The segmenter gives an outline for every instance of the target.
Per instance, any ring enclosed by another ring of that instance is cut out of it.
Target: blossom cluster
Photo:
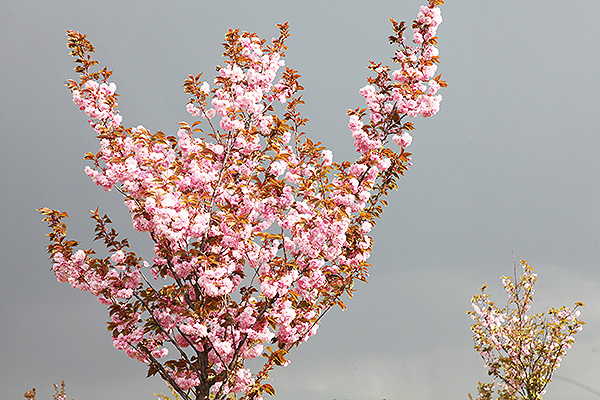
[[[501,309],[497,308],[485,291],[488,285],[482,286],[482,293],[473,297],[472,302],[473,310],[468,312],[475,322],[472,327],[475,349],[483,358],[485,366],[492,377],[500,395],[509,398],[519,395],[524,399],[541,399],[554,371],[560,366],[560,362],[574,342],[574,335],[582,329],[584,322],[579,318],[580,314],[578,308],[584,304],[578,302],[573,309],[563,307],[559,309],[551,308],[547,314],[528,315],[533,299],[537,277],[532,267],[525,261],[521,261],[522,274],[517,278],[516,269],[514,278],[502,277],[504,289],[508,297],[508,306]],[[491,398],[493,385],[480,385],[480,399]]]
[[[116,92],[116,83],[99,83],[93,80],[88,80],[83,86],[81,90],[73,90],[73,100],[76,105],[90,117],[89,123],[96,132],[101,135],[105,128],[114,129],[121,125],[122,121],[122,116],[118,113],[114,112],[118,104],[114,99],[114,95]]]
[[[397,44],[398,48],[392,60],[401,66],[390,73],[388,66],[372,63],[369,68],[377,73],[377,77],[369,79],[369,84],[360,89],[360,93],[365,100],[369,111],[369,124],[365,130],[359,115],[351,112],[349,124],[358,151],[364,154],[380,146],[390,135],[395,143],[404,148],[410,146],[413,138],[408,131],[411,127],[400,123],[404,117],[415,117],[419,115],[429,117],[438,113],[442,97],[437,93],[440,87],[445,87],[446,83],[435,76],[439,59],[436,36],[437,30],[442,21],[440,9],[431,5],[422,7],[413,24],[413,40],[415,46],[407,45],[403,34],[406,27],[403,22],[399,24],[392,20],[396,36],[389,37],[391,41]],[[372,126],[385,128],[370,130]]]
[[[92,180],[107,191],[115,189],[123,194],[135,229],[148,234],[155,246],[151,264],[129,250],[127,239],[118,240],[109,218],[92,211],[96,226],[96,240],[102,240],[110,253],[107,258],[96,258],[92,250],[76,250],[77,243],[66,238],[65,212],[40,208],[52,229],[49,248],[58,280],[94,295],[108,307],[114,347],[149,365],[148,375],[158,374],[184,398],[223,398],[240,392],[251,399],[274,393],[270,385],[261,383],[275,365],[287,365],[286,353],[316,333],[320,318],[333,306],[345,307],[341,296],[352,295],[354,280],[366,281],[372,240],[369,234],[381,212],[385,196],[412,163],[404,147],[410,146],[412,123],[400,123],[404,117],[435,114],[420,98],[434,95],[420,90],[424,75],[409,73],[403,82],[384,77],[387,67],[372,69],[379,75],[361,90],[368,104],[369,124],[362,123],[368,109],[349,111],[350,127],[359,156],[354,162],[334,163],[332,151],[310,140],[301,130],[306,121],[295,108],[302,103],[297,72],[287,67],[283,72],[288,26],[280,25],[280,36],[269,43],[250,33],[230,29],[225,38],[224,61],[212,83],[190,74],[183,87],[191,97],[185,108],[197,120],[190,124],[182,122],[176,136],[150,132],[142,126],[125,128],[117,108],[116,84],[108,82],[111,71],[92,72],[91,45],[81,33],[68,31],[69,46],[80,65],[81,82],[69,81],[75,104],[87,114],[100,142],[100,151],[85,155],[94,164],[85,170]],[[438,52],[428,49],[435,44],[435,36],[427,33],[420,44],[423,55],[410,64],[412,69],[431,71]],[[436,0],[422,10],[414,23],[433,35],[441,20]],[[263,369],[253,374],[243,363],[263,355],[266,359]],[[402,104],[410,98],[418,102],[416,115]],[[399,152],[385,146],[390,135],[401,147]],[[283,116],[275,114],[276,107],[284,107]],[[401,36],[403,30],[394,22],[395,32]],[[402,51],[409,51],[398,37]]]

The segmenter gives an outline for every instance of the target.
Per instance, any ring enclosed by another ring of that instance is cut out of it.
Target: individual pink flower
[[[332,164],[333,158],[333,154],[331,150],[326,150],[323,152],[323,156],[324,166],[328,166]]]
[[[392,139],[398,145],[402,147],[409,147],[412,142],[412,137],[408,132],[404,132],[400,135],[394,135]]]
[[[363,126],[364,125],[357,115],[351,115],[349,118],[349,127],[352,132],[355,132],[361,129]]]
[[[415,28],[413,34],[413,42],[416,44],[422,44],[424,40],[423,36],[418,28]]]
[[[273,162],[270,166],[269,170],[275,177],[279,177],[280,176],[285,172],[287,165],[288,164],[281,160],[280,160]]]
[[[192,103],[188,103],[186,106],[186,109],[188,113],[195,117],[200,115],[201,111],[199,108],[195,107]]]
[[[204,111],[203,116],[205,119],[212,119],[216,114],[216,110],[213,108]]]

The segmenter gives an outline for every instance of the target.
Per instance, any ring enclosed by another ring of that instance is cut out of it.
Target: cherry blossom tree
[[[541,400],[554,371],[560,366],[560,362],[574,342],[574,335],[581,330],[585,323],[579,317],[581,312],[577,309],[584,304],[578,301],[573,309],[562,307],[558,309],[550,308],[547,313],[528,315],[533,299],[537,277],[533,268],[523,259],[519,266],[523,271],[518,277],[516,262],[513,277],[502,276],[504,289],[508,296],[507,306],[501,309],[497,307],[486,292],[487,284],[482,285],[481,293],[472,297],[473,310],[468,312],[474,321],[472,327],[475,350],[482,356],[489,375],[493,377],[493,383],[479,383],[479,400],[491,400],[495,388],[500,399],[513,400]]]
[[[147,233],[154,246],[153,260],[145,260],[130,249],[127,239],[120,239],[108,216],[92,210],[96,240],[103,242],[108,252],[106,257],[97,256],[95,250],[78,249],[78,242],[67,238],[66,212],[41,207],[40,211],[51,228],[49,250],[57,280],[94,295],[109,310],[113,346],[148,366],[148,376],[159,375],[182,399],[260,399],[265,394],[274,395],[274,386],[264,383],[273,367],[288,365],[288,352],[314,335],[324,314],[333,307],[345,308],[343,295],[352,296],[355,280],[367,281],[372,240],[369,234],[387,204],[385,197],[411,165],[411,154],[405,150],[412,142],[410,117],[435,115],[442,99],[437,90],[447,85],[436,74],[438,58],[436,31],[442,20],[438,0],[429,0],[412,23],[412,46],[403,37],[408,25],[391,20],[394,34],[388,39],[397,48],[392,58],[398,69],[372,62],[368,67],[374,74],[360,91],[368,107],[349,110],[349,126],[358,155],[355,161],[334,162],[332,151],[313,141],[302,129],[306,122],[297,109],[303,103],[298,72],[284,65],[288,24],[279,25],[279,36],[268,42],[251,33],[231,29],[224,38],[224,65],[217,67],[218,75],[209,81],[190,74],[183,87],[190,98],[186,108],[195,119],[192,123],[180,122],[176,137],[141,127],[125,127],[118,106],[116,86],[107,67],[97,70],[93,47],[84,34],[68,30],[68,45],[80,80],[67,80],[75,104],[85,113],[100,142],[100,151],[84,155],[91,165],[84,171],[99,187],[122,194],[136,230]],[[251,372],[244,361],[264,357],[263,368]]]

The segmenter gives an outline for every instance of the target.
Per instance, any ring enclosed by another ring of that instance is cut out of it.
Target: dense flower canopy
[[[405,24],[392,21],[394,33],[389,40],[398,47],[392,60],[400,66],[395,70],[376,62],[368,66],[375,74],[360,91],[368,108],[349,110],[349,126],[358,155],[355,161],[334,162],[333,152],[309,139],[302,128],[306,121],[296,109],[302,102],[299,73],[285,66],[285,39],[289,36],[287,24],[279,25],[280,35],[269,42],[251,33],[231,30],[225,35],[224,66],[217,67],[218,74],[211,82],[190,74],[183,87],[190,96],[186,109],[196,120],[190,124],[182,121],[175,137],[141,127],[125,127],[118,108],[116,83],[108,81],[112,74],[106,67],[94,72],[93,47],[83,34],[68,30],[69,47],[77,65],[80,81],[68,80],[74,103],[85,113],[100,142],[100,151],[85,155],[93,164],[85,170],[92,180],[107,191],[115,189],[124,196],[135,229],[148,234],[154,244],[154,258],[148,262],[129,249],[127,239],[119,240],[108,216],[92,211],[96,226],[96,239],[103,241],[110,254],[102,259],[91,250],[76,249],[77,242],[66,239],[65,212],[40,208],[51,227],[49,248],[58,280],[92,294],[108,307],[114,347],[149,365],[148,375],[158,374],[184,398],[219,399],[242,392],[249,399],[275,393],[272,385],[262,383],[274,365],[287,365],[286,352],[316,333],[320,319],[333,306],[345,307],[341,296],[352,293],[354,280],[367,280],[372,241],[369,234],[386,203],[384,198],[412,163],[406,148],[411,144],[413,126],[405,117],[432,116],[439,110],[441,97],[436,91],[446,83],[434,75],[439,61],[435,32],[442,20],[437,0],[422,8],[412,25],[414,46],[405,45]],[[262,369],[253,373],[243,363],[262,355],[266,360]]]

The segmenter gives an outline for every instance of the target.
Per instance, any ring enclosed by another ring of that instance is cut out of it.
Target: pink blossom
[[[413,39],[414,43],[418,44],[422,44],[424,40],[423,36],[419,30],[415,28],[413,34]]]
[[[394,135],[393,138],[394,142],[400,146],[405,147],[409,147],[412,142],[412,137],[408,132],[404,132],[400,135]]]
[[[358,131],[359,130],[363,127],[363,123],[360,120],[357,115],[352,115],[348,118],[350,119],[349,125],[348,125],[351,131],[354,132]]]
[[[285,171],[288,164],[281,160],[277,160],[279,161],[276,161],[271,164],[269,169],[271,173],[277,177],[281,176]]]
[[[116,264],[122,264],[125,260],[125,256],[122,250],[119,250],[112,255],[111,258]]]
[[[210,84],[207,82],[203,82],[203,83],[200,88],[201,91],[206,94],[209,94],[210,90]]]
[[[201,110],[193,105],[192,103],[189,103],[186,105],[186,109],[188,113],[189,113],[193,116],[199,116],[201,112]]]
[[[213,108],[204,111],[203,116],[205,119],[212,119],[216,114],[216,110]]]
[[[328,166],[332,164],[333,158],[333,154],[331,150],[325,150],[323,153],[323,158],[324,166]]]

